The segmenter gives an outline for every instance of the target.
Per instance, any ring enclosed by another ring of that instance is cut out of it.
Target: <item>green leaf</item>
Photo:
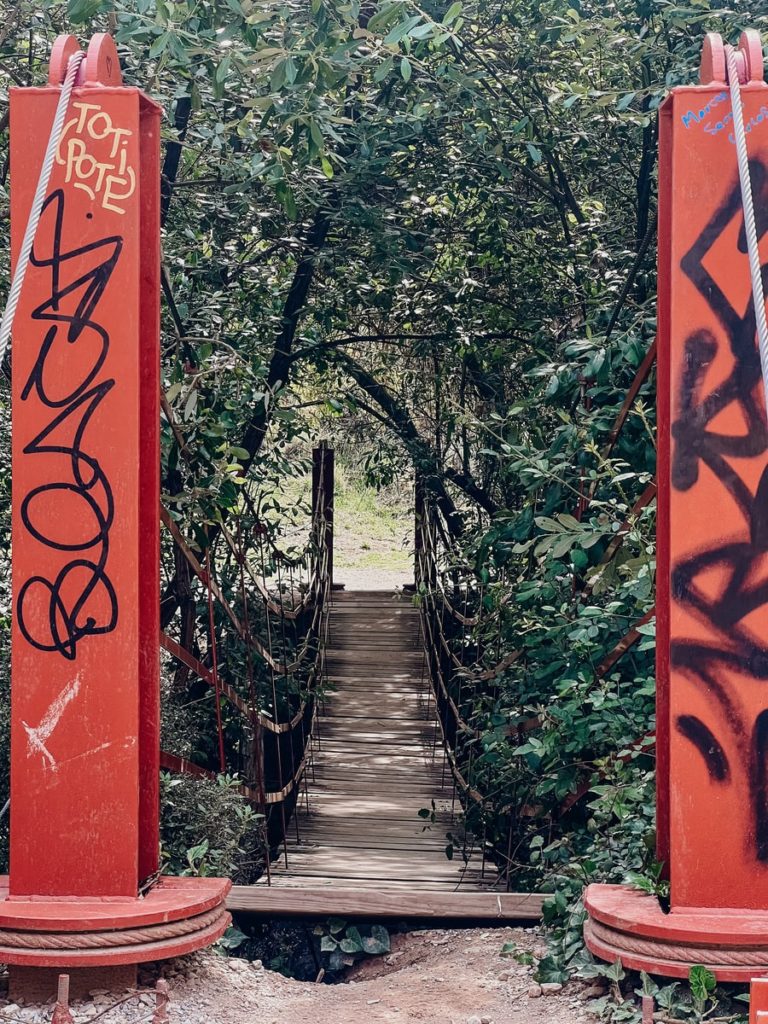
[[[389,934],[384,926],[378,925],[374,925],[371,930],[371,935],[362,937],[363,951],[372,955],[378,955],[389,952],[391,947]]]
[[[321,128],[314,118],[309,121],[310,135],[313,142],[318,149],[323,149],[325,142]]]
[[[400,67],[401,75],[404,81],[407,82],[411,79],[412,71],[411,64],[407,57],[403,56],[400,63]]]
[[[69,20],[74,24],[78,24],[86,22],[90,20],[101,10],[104,5],[104,0],[68,0],[67,7],[67,12]]]
[[[150,48],[148,54],[149,58],[154,58],[162,54],[169,44],[171,33],[166,31],[155,39]]]
[[[691,987],[691,993],[695,999],[705,1002],[714,990],[717,984],[715,975],[709,969],[702,965],[695,965],[690,968],[689,975],[689,983]]]
[[[625,977],[625,972],[621,961],[617,959],[616,961],[609,966],[603,968],[602,972],[604,977],[608,978],[610,980],[618,983],[620,981]]]
[[[380,65],[374,73],[374,82],[382,82],[392,71],[394,64],[394,59],[391,55]]]
[[[353,954],[363,952],[363,942],[360,932],[356,926],[351,926],[347,928],[345,936],[340,943],[340,947],[342,951],[349,954]]]
[[[292,57],[289,56],[284,63],[284,73],[286,82],[290,85],[295,82],[298,72],[298,68]]]
[[[421,15],[414,15],[394,27],[387,35],[384,40],[384,44],[391,45],[397,43],[407,35],[412,34],[411,30],[422,21]]]
[[[324,174],[327,179],[332,179],[334,176],[334,170],[330,160],[324,155],[321,159],[321,168]]]
[[[321,940],[320,948],[322,952],[332,952],[336,950],[338,946],[337,940],[330,935],[324,935]]]
[[[443,25],[449,25],[458,18],[462,11],[462,3],[458,0],[456,1],[448,9],[443,18]]]
[[[215,80],[218,84],[222,84],[227,77],[232,63],[232,57],[228,53],[218,65],[215,72]]]
[[[526,147],[532,160],[534,164],[540,164],[542,160],[542,153],[540,149],[532,143],[527,143]]]

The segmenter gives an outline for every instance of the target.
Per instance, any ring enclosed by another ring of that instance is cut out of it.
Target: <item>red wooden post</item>
[[[424,555],[424,532],[426,528],[426,498],[423,475],[420,470],[416,468],[414,478],[414,582],[417,589],[422,581],[423,568],[422,561]]]
[[[322,523],[323,527],[318,539],[327,554],[328,576],[330,584],[333,585],[333,530],[334,508],[334,452],[324,440],[317,448],[313,449],[312,494],[312,503],[313,517],[316,523]]]
[[[768,978],[752,978],[750,986],[749,1024],[763,1024],[768,1014]]]
[[[11,878],[0,883],[0,960],[9,964],[76,967],[134,963],[200,947],[219,935],[228,922],[222,903],[228,883],[221,880],[167,880],[151,887],[158,865],[159,677],[159,108],[137,89],[123,86],[116,48],[108,35],[92,39],[71,100],[13,329],[13,591],[11,758]],[[60,37],[53,50],[49,86],[11,91],[12,253],[18,255],[68,60],[78,49],[75,37]],[[45,945],[45,932],[138,928],[148,928],[138,948],[119,946],[62,951]],[[43,938],[38,948],[4,947],[3,929],[35,931]],[[201,915],[199,931],[168,926],[169,921]]]
[[[730,101],[722,40],[710,35],[705,43],[701,86],[675,89],[662,109],[660,151],[659,266],[657,653],[658,849],[671,882],[671,913],[663,914],[656,899],[622,887],[591,886],[587,893],[587,943],[597,955],[655,973],[684,977],[692,963],[707,964],[721,980],[745,980],[768,967],[768,668],[768,589],[765,581],[768,547],[768,428],[758,352]],[[739,46],[746,72],[742,91],[762,261],[768,263],[768,101],[759,36],[744,32]]]

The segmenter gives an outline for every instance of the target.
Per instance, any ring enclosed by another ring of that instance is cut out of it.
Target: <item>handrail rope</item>
[[[726,46],[727,76],[730,90],[739,177],[752,292],[766,409],[768,415],[768,321],[766,314],[761,262],[759,252],[751,179],[736,51],[732,46]]]
[[[175,773],[215,779],[216,773],[200,766],[188,759],[166,752],[162,750],[160,760],[162,768]],[[282,802],[291,794],[304,772],[308,755],[306,751],[291,780],[278,791],[265,791],[263,802],[267,805],[274,805]],[[259,795],[252,787],[245,784],[234,787],[236,792],[255,804],[259,804],[260,800]]]
[[[5,308],[0,325],[0,366],[4,362],[11,338],[12,328],[28,266],[30,262],[36,234],[41,219],[55,159],[72,93],[80,67],[86,56],[81,50],[70,56],[59,96],[38,182],[36,187]]]
[[[436,702],[437,718],[444,748],[451,773],[455,783],[462,792],[483,809],[490,807],[487,798],[465,778],[459,767],[457,751],[450,745],[440,711],[440,701],[441,695],[435,687],[435,674],[432,670],[432,654],[434,658],[434,664],[442,695],[454,715],[455,726],[458,730],[468,732],[476,741],[480,734],[465,722],[448,692],[441,670],[432,628],[428,593],[427,600],[420,605],[422,624],[422,635],[426,660],[429,667],[430,685]],[[423,542],[417,558],[420,573],[424,576],[423,562],[426,554]],[[432,614],[437,614],[432,601]],[[427,631],[429,635],[429,643],[427,643]]]
[[[254,571],[246,556],[236,550],[234,539],[226,527],[222,523],[221,532],[223,537],[237,559],[242,560],[241,564],[259,593],[263,598],[269,610],[274,614],[280,614],[280,606],[272,597],[268,589]],[[311,583],[299,604],[284,610],[285,617],[292,620],[298,618],[313,600],[314,590],[317,584],[318,578],[313,576]]]
[[[290,720],[282,723],[274,721],[260,712],[254,713],[236,691],[204,665],[180,644],[162,631],[160,637],[161,646],[193,671],[211,687],[230,701],[243,716],[251,720],[253,724],[279,734],[291,732],[302,720],[306,710],[306,700],[302,701],[301,706]],[[299,667],[315,638],[314,633],[320,639],[319,633],[323,612],[321,600],[315,608],[312,620],[307,630],[308,638],[303,649],[302,657],[292,663],[294,670]],[[209,577],[207,571],[203,571],[196,559],[192,555],[192,564],[205,584]],[[327,558],[318,563],[320,574],[327,571]],[[248,657],[252,646],[257,646],[248,630]],[[218,588],[213,585],[210,589],[215,593]],[[275,661],[275,668],[280,668]]]
[[[236,791],[256,804],[273,805],[282,802],[295,788],[304,773],[309,754],[306,742],[302,758],[292,777],[280,790],[258,793],[251,786],[245,785],[238,786]],[[203,768],[190,760],[164,751],[161,754],[161,766],[169,770],[202,777],[215,778],[215,773]],[[315,689],[318,675],[317,666],[322,657],[322,651],[319,646],[313,667],[314,671],[311,682],[311,690]],[[305,718],[308,702],[304,701],[292,722],[292,726]],[[316,719],[316,705],[313,705],[309,734],[313,731]],[[197,663],[204,672],[203,678],[212,675],[205,667]],[[226,685],[222,683],[222,693],[229,696]],[[235,694],[238,703],[245,708],[244,702]],[[265,722],[270,728],[275,723]],[[289,730],[283,727],[278,730],[284,732]],[[189,653],[180,648],[184,654]],[[164,638],[170,642],[170,638]]]
[[[291,719],[285,722],[277,722],[260,712],[253,715],[247,704],[236,690],[220,678],[218,684],[221,695],[227,698],[240,712],[244,717],[249,718],[273,733],[289,733],[296,727],[305,709],[305,701]],[[193,671],[205,682],[215,690],[215,683],[212,671],[185,648],[162,630],[160,636],[160,644],[166,651]],[[313,627],[318,623],[313,619]]]
[[[274,661],[270,658],[268,666],[271,685],[272,705],[274,717],[278,718],[278,704],[276,684],[276,676]],[[286,869],[288,865],[286,820],[284,806],[281,802],[280,811],[280,817]],[[279,780],[282,785],[284,778],[283,769],[282,746],[279,738],[275,744],[275,752]],[[272,624],[271,617],[267,613],[265,622],[267,633],[267,643],[271,656],[272,646]],[[259,548],[262,576],[265,576],[264,536],[259,532]],[[269,849],[266,856],[270,855]]]
[[[522,652],[516,649],[510,652],[495,665],[478,673],[470,673],[470,677],[474,682],[487,681],[495,678],[512,665],[520,657]],[[446,652],[457,667],[463,671],[469,672],[462,661],[458,658],[448,643],[442,621],[440,618],[437,626],[441,643]],[[459,622],[468,625],[475,625],[474,621],[467,619],[454,611],[445,596],[445,591],[440,580],[439,573],[436,573],[435,577],[441,593],[441,601]],[[433,561],[437,567],[432,544],[429,544],[429,550]],[[424,545],[418,555],[419,559],[426,557]],[[477,624],[483,621],[481,616],[477,616]],[[428,578],[428,575],[422,572],[422,578]]]
[[[206,571],[190,548],[174,521],[165,508],[161,505],[160,517],[163,524],[167,527],[187,561],[200,581],[206,586]],[[245,634],[244,627],[236,613],[224,596],[217,584],[211,580],[211,590],[232,623],[239,636],[244,640]],[[256,637],[251,637],[251,643],[261,657],[280,675],[286,674],[283,669],[273,658],[270,652]],[[288,674],[295,671],[302,664],[307,652],[307,644],[298,650],[296,659],[287,666]]]
[[[448,740],[439,707],[440,696],[436,690],[432,671],[429,671],[430,683],[435,699],[437,714],[437,720],[442,738],[444,748],[451,772],[456,783],[463,792],[471,797],[475,803],[485,806],[485,799],[480,792],[470,785],[459,769],[456,755]],[[425,655],[430,665],[429,650],[426,643],[426,638],[423,633],[424,639]],[[430,623],[426,620],[428,628]]]

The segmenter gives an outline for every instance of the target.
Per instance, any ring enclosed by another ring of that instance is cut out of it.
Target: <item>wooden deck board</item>
[[[318,724],[306,786],[297,809],[296,829],[289,827],[286,867],[283,849],[271,866],[271,888],[265,875],[256,886],[232,888],[229,909],[258,913],[310,915],[534,919],[540,916],[543,897],[494,891],[499,882],[494,865],[485,863],[468,838],[469,864],[462,860],[460,824],[451,817],[455,802],[450,773],[445,770],[442,748],[437,744],[434,706],[424,682],[418,613],[408,598],[385,592],[336,593],[330,619],[326,666],[331,688],[318,710]],[[450,861],[445,853],[449,832],[454,835],[455,857]],[[419,816],[420,809],[437,809],[434,824]]]

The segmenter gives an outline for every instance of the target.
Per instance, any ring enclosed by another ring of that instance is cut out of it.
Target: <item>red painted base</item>
[[[719,981],[749,981],[755,976],[768,973],[768,912],[739,909],[678,908],[664,914],[656,897],[627,887],[607,885],[591,885],[586,890],[584,900],[589,917],[584,926],[585,943],[594,955],[610,962],[620,960],[625,967],[671,977],[686,978],[692,965],[703,964],[715,974]]]
[[[8,878],[0,875],[0,962],[13,965],[52,967],[102,967],[137,963],[183,955],[213,943],[224,933],[231,921],[224,900],[232,884],[226,879],[164,877],[144,896],[136,899],[110,898],[81,898],[11,897],[8,893]]]

